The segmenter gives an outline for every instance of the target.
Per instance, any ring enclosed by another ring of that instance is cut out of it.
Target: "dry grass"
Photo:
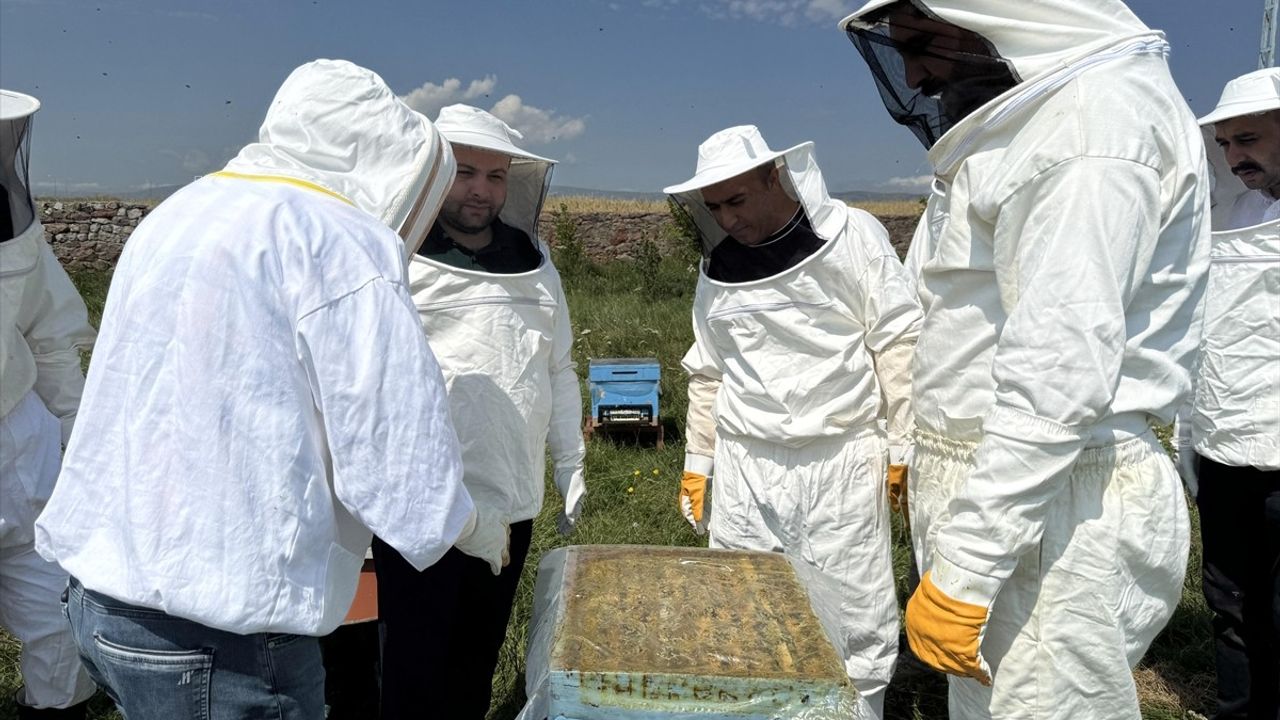
[[[847,203],[852,206],[863,210],[879,217],[918,217],[924,208],[918,200],[899,200],[897,201],[861,201]]]

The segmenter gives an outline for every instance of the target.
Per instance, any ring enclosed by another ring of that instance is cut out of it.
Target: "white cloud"
[[[488,110],[523,134],[525,142],[533,144],[544,144],[576,137],[585,132],[586,126],[585,118],[560,115],[553,111],[526,104],[518,94],[507,94],[492,105]],[[462,81],[456,78],[451,78],[438,85],[430,81],[401,97],[409,106],[433,119],[442,107],[459,102],[482,106],[481,100],[492,94],[497,84],[496,76],[488,75],[481,79],[470,81],[464,89]]]
[[[493,75],[488,75],[481,79],[470,81],[464,90],[461,79],[453,78],[446,79],[440,86],[428,81],[401,98],[411,107],[433,119],[439,110],[445,106],[461,102],[469,102],[488,96],[496,85],[498,79]]]
[[[723,17],[781,24],[785,26],[795,26],[805,21],[820,24],[829,24],[850,14],[860,3],[856,1],[840,0],[716,0],[712,2],[698,2],[695,7],[714,17]],[[647,7],[668,8],[679,4],[682,0],[644,0]]]
[[[928,189],[931,185],[934,179],[933,174],[908,177],[894,177],[890,178],[883,183],[885,186],[897,188],[914,190],[919,189]]]
[[[526,141],[532,143],[548,143],[558,140],[570,139],[581,135],[586,128],[584,119],[557,115],[552,111],[525,104],[518,95],[511,94],[503,97],[489,111],[522,133]]]

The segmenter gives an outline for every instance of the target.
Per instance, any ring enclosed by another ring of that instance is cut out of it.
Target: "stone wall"
[[[55,254],[69,270],[104,270],[114,266],[127,239],[139,222],[152,208],[153,204],[110,200],[49,200],[38,202],[38,211]],[[639,245],[647,239],[653,241],[664,255],[676,249],[683,240],[675,236],[668,213],[619,213],[597,212],[573,214],[577,234],[582,240],[588,257],[597,262],[632,258]],[[917,220],[908,217],[881,217],[889,231],[894,248],[903,256]],[[553,214],[546,211],[539,219],[539,234],[550,246],[555,244]]]
[[[70,270],[106,270],[113,266],[123,249],[124,243],[139,222],[151,208],[151,204],[107,200],[95,201],[54,200],[39,202],[37,209],[47,237],[53,248],[55,256]]]

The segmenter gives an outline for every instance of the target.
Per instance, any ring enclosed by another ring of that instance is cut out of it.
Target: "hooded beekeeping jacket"
[[[91,347],[95,336],[82,299],[45,241],[44,230],[36,216],[29,180],[30,122],[41,105],[35,97],[0,89],[0,201],[4,219],[0,220],[0,418],[7,417],[29,392],[33,391],[62,426],[61,443],[66,444],[74,422],[84,381],[80,366],[79,349]]]
[[[37,549],[98,593],[231,632],[329,633],[342,620],[355,593],[358,574],[373,530],[421,570],[443,555],[461,534],[475,509],[461,482],[460,460],[439,370],[424,341],[406,284],[406,246],[395,229],[418,242],[424,235],[452,179],[452,153],[427,120],[399,101],[376,74],[343,61],[318,60],[296,69],[279,89],[255,142],[245,147],[223,172],[202,178],[157,207],[131,236],[115,273],[76,429],[54,495],[37,525]]]
[[[909,394],[911,351],[919,331],[920,310],[883,226],[867,213],[830,197],[813,154],[812,142],[757,158],[780,163],[779,175],[791,196],[798,200],[822,246],[794,266],[759,281],[724,283],[707,277],[707,261],[701,267],[693,308],[695,343],[683,361],[691,378],[688,470],[710,475],[715,431],[797,447],[817,439],[843,435],[871,425],[888,413],[890,443],[905,444],[910,425]],[[695,220],[707,249],[714,248],[726,236],[705,205],[696,180],[667,189]],[[754,128],[733,128],[717,134],[727,145],[739,142],[733,134],[755,134]]]
[[[1245,75],[1229,84],[1217,109],[1201,119],[1214,182],[1212,251],[1203,311],[1203,329],[1196,371],[1194,401],[1190,421],[1180,417],[1180,452],[1189,445],[1200,455],[1225,465],[1280,470],[1280,240],[1280,220],[1270,216],[1280,201],[1271,201],[1232,174],[1222,151],[1214,145],[1214,123],[1234,116],[1280,109],[1280,69],[1272,68]],[[1251,201],[1255,204],[1254,221],[1239,226],[1241,205]]]
[[[84,383],[79,351],[92,345],[95,335],[82,299],[45,240],[43,227],[37,219],[28,176],[31,120],[41,105],[35,97],[0,89],[0,443],[4,457],[0,457],[0,546],[13,547],[32,543],[34,520],[47,500],[57,476],[57,460],[72,431]]]
[[[1194,120],[1167,72],[1167,43],[1116,0],[1048,0],[1022,4],[995,0],[926,0],[915,4],[927,14],[982,35],[1015,83],[962,118],[916,125],[937,177],[908,263],[916,267],[925,320],[915,358],[912,402],[919,429],[946,438],[977,443],[976,467],[951,504],[953,519],[938,532],[933,576],[952,578],[944,592],[984,606],[1043,532],[1045,506],[1058,494],[1083,447],[1109,444],[1144,433],[1150,423],[1169,423],[1191,389],[1190,373],[1208,256],[1208,192],[1204,152]],[[888,81],[872,62],[887,103],[893,109],[912,105],[896,93],[906,86]],[[856,30],[892,1],[874,0],[841,24]],[[910,113],[893,113],[908,124]]]
[[[554,481],[564,500],[563,521],[573,522],[585,489],[583,474],[584,446],[581,431],[582,411],[580,389],[572,356],[572,328],[561,282],[546,245],[537,240],[537,221],[549,184],[553,161],[523,151],[512,143],[521,136],[496,117],[476,108],[458,105],[442,108],[436,127],[448,141],[510,156],[507,197],[498,219],[528,236],[542,255],[541,263],[532,271],[508,274],[460,268],[417,254],[408,268],[413,299],[430,345],[440,363],[448,389],[452,416],[461,443],[465,485],[477,502],[490,506],[515,523],[538,515],[543,502],[546,452],[550,447]]]

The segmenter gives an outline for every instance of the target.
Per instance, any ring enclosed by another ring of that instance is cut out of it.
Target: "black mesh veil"
[[[1010,64],[999,56],[990,42],[978,34],[941,20],[914,0],[901,0],[871,16],[846,27],[847,34],[870,68],[885,106],[895,121],[909,128],[927,148],[932,147],[951,127],[978,108],[1020,82]]]
[[[35,218],[35,207],[29,182],[30,131],[32,115],[22,117],[0,120],[0,242],[12,239],[27,229]]]

